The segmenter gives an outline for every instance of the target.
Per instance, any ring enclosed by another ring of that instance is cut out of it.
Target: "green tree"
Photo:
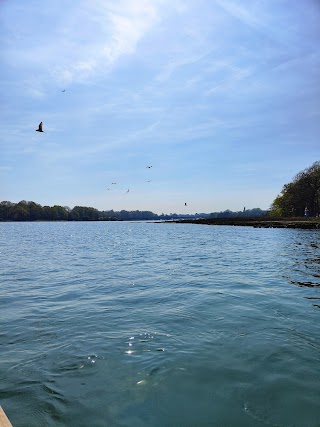
[[[51,207],[51,219],[54,220],[67,220],[68,218],[68,213],[64,207],[57,205],[53,205],[55,206]]]
[[[43,214],[43,209],[41,205],[36,203],[32,201],[28,202],[27,203],[28,209],[31,221],[43,219],[44,213]]]
[[[43,219],[46,220],[51,220],[52,218],[51,207],[49,206],[43,206]]]
[[[18,203],[13,205],[9,211],[9,217],[11,220],[18,221],[26,221],[30,219],[30,214],[29,214],[27,202],[23,201],[21,201]]]
[[[319,215],[320,207],[320,161],[316,161],[313,165],[298,173],[290,183],[284,185],[280,195],[277,196],[273,202],[271,208],[271,214],[275,215],[290,216],[303,216],[305,207],[308,207],[311,216]]]
[[[70,219],[73,220],[85,221],[92,220],[99,220],[100,214],[98,210],[94,208],[91,207],[75,206],[71,211],[69,214]]]
[[[9,201],[2,201],[0,204],[0,221],[4,221],[10,219],[10,210],[15,204]]]

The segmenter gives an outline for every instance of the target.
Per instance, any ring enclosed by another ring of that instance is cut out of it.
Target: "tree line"
[[[317,162],[297,174],[290,183],[284,185],[280,193],[272,203],[270,211],[263,210],[257,208],[234,212],[228,209],[221,212],[186,214],[178,214],[174,213],[158,215],[150,211],[128,211],[124,210],[118,211],[109,210],[101,211],[92,207],[76,206],[72,209],[66,206],[55,205],[53,206],[43,206],[32,201],[27,201],[23,200],[17,203],[13,203],[9,201],[4,201],[0,202],[0,221],[82,221],[153,220],[216,218],[229,218],[252,217],[270,216],[291,217],[300,217],[304,216],[305,209],[308,208],[310,216],[317,217],[320,213],[320,161]]]
[[[306,208],[309,210],[310,216],[315,217],[319,216],[320,212],[320,161],[317,161],[309,167],[303,170],[296,175],[290,183],[284,185],[279,195],[275,199],[272,204],[270,214],[275,216],[294,217],[299,217],[303,216]]]
[[[243,211],[239,211],[235,212],[231,211],[228,209],[222,212],[214,212],[210,214],[209,213],[209,218],[243,218],[267,216],[268,212],[267,210],[261,210],[260,208],[246,209],[244,207]]]
[[[55,205],[53,206],[42,206],[39,204],[32,201],[26,201],[24,200],[17,203],[13,203],[8,201],[2,201],[0,204],[0,221],[101,221],[124,220],[144,220],[157,219],[158,215],[148,211],[136,211],[130,212],[126,211],[114,212],[113,210],[107,211],[100,211],[96,208],[83,206],[76,206],[72,209],[66,206]]]
[[[178,214],[174,213],[158,215],[150,211],[129,211],[123,210],[119,211],[109,210],[100,211],[94,207],[76,206],[72,209],[67,206],[53,205],[55,206],[42,206],[36,202],[23,200],[17,203],[6,201],[0,202],[0,221],[93,221],[123,221],[146,220],[161,220],[180,219],[184,218],[188,219],[205,218],[228,218],[262,216],[267,212],[257,208],[235,212],[228,210],[221,212],[206,213],[186,214]]]

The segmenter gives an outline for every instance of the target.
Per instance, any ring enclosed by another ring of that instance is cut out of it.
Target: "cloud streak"
[[[21,29],[12,30],[6,34],[6,59],[9,63],[18,65],[27,69],[34,68],[38,69],[37,77],[42,74],[55,79],[60,83],[68,84],[74,81],[82,81],[97,75],[101,75],[111,70],[120,59],[135,52],[139,43],[145,36],[159,21],[161,17],[161,7],[167,0],[155,0],[151,2],[147,0],[132,1],[128,0],[120,0],[116,2],[108,2],[100,0],[74,2],[62,15],[63,2],[58,1],[51,5],[50,14],[42,12],[42,8],[37,8],[37,14],[32,16],[28,14],[28,9],[23,10],[23,6],[16,7],[12,13],[25,13],[25,20]],[[43,36],[36,41],[32,38],[32,32],[35,25],[39,27]],[[19,34],[25,34],[25,38],[20,37]],[[8,20],[13,19],[9,15]]]
[[[59,80],[65,83],[69,83],[75,80],[77,81],[89,78],[96,74],[101,74],[111,70],[114,65],[124,56],[131,55],[136,51],[139,42],[158,21],[160,19],[159,12],[159,1],[151,2],[144,0],[137,2],[133,2],[129,0],[123,0],[116,3],[97,1],[86,3],[78,17],[80,18],[80,26],[84,19],[88,19],[95,30],[93,35],[86,33],[86,41],[82,47],[78,46],[75,56],[72,51],[72,44],[66,43],[64,47],[64,57],[74,57],[72,61],[67,61],[61,66],[56,67],[53,71],[54,76]],[[79,36],[79,22],[72,21],[64,30],[65,36],[71,40]]]

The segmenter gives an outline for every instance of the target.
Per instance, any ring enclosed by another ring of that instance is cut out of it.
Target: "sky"
[[[0,130],[0,199],[15,202],[26,200],[46,205],[89,206],[102,210],[148,210],[158,213],[194,213],[257,208],[268,209],[285,184],[291,181],[297,173],[320,159],[320,2],[316,0],[150,0],[27,0],[1,0],[0,5],[0,73],[1,107]],[[35,132],[42,120],[44,133]]]

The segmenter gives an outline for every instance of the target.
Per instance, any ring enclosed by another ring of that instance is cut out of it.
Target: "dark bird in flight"
[[[187,203],[185,203],[185,206],[187,206]]]
[[[65,89],[60,92],[65,92],[66,90]]]
[[[112,182],[112,185],[118,184],[116,182]]]
[[[146,168],[152,168],[152,166],[146,166]]]
[[[40,122],[38,129],[35,130],[39,132],[44,132],[42,128],[42,122]]]
[[[128,189],[126,193],[130,192],[129,191],[129,189]]]
[[[151,180],[147,180],[149,181],[145,181],[149,183],[153,181]]]

